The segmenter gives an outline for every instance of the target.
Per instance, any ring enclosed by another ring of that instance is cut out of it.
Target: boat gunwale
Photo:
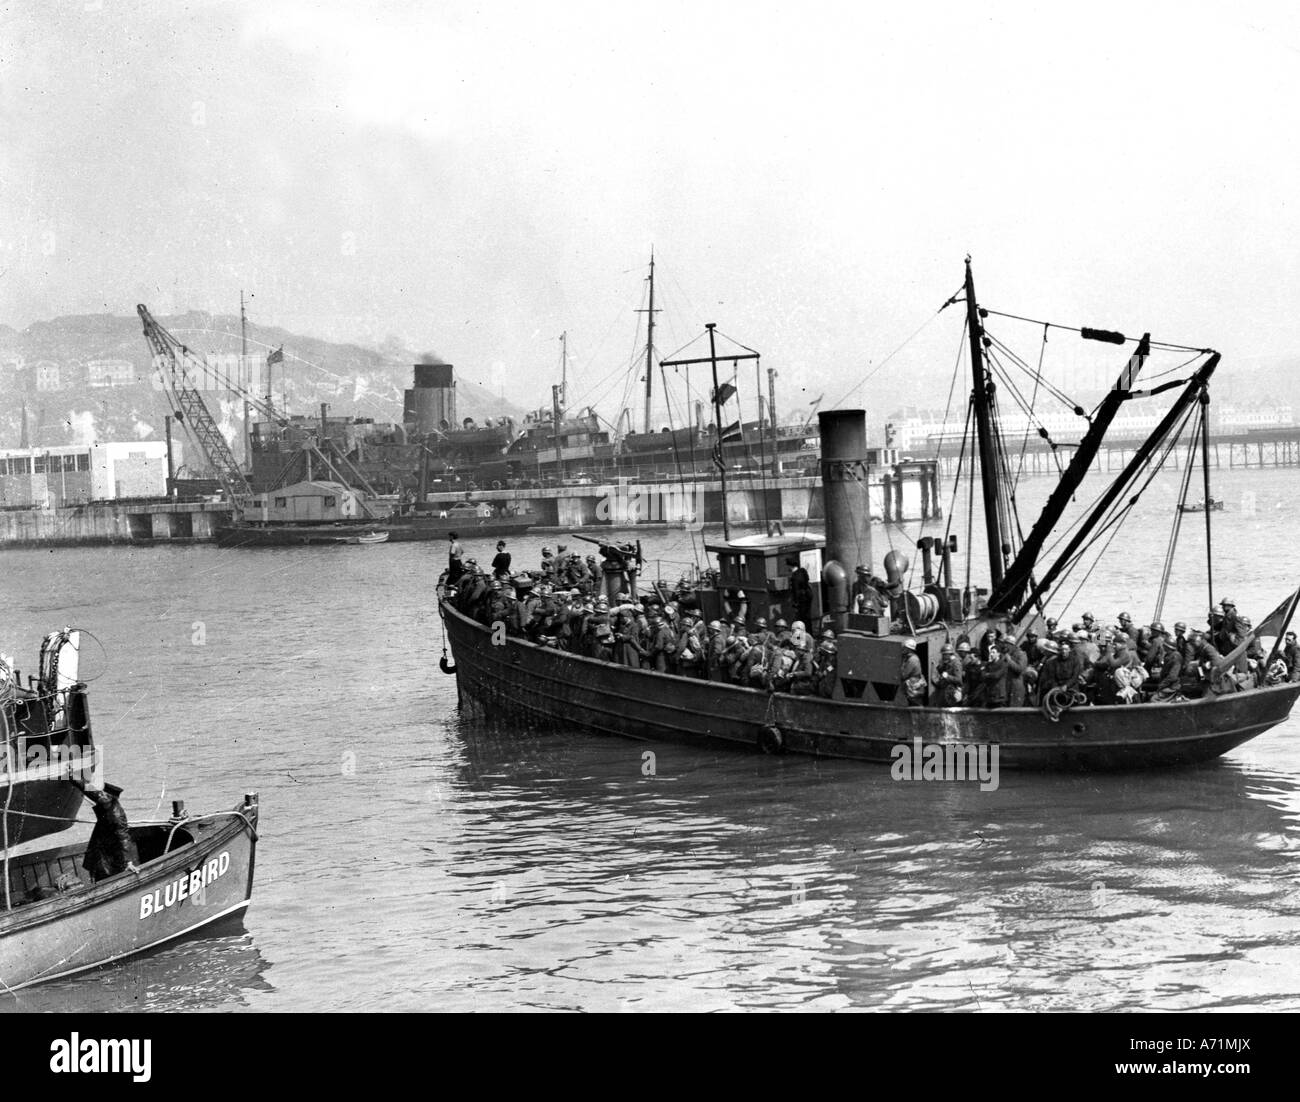
[[[987,715],[995,711],[1001,715],[1038,715],[1044,718],[1040,707],[1027,706],[992,709],[975,707],[926,705],[913,707],[881,702],[806,696],[779,691],[768,692],[759,688],[628,666],[537,644],[525,637],[508,635],[509,641],[535,650],[555,652],[567,659],[590,664],[597,668],[613,668],[635,674],[651,675],[657,679],[666,677],[694,685],[708,685],[731,692],[740,692],[768,698],[781,697],[802,702],[815,701],[821,706],[830,705],[864,708],[902,714],[939,715]],[[1087,705],[1087,709],[1104,708],[1106,714],[1146,713],[1151,707],[1186,709],[1197,706],[1210,707],[1240,698],[1245,693],[1233,693],[1189,698],[1179,701],[1148,701],[1135,704]],[[1251,697],[1267,694],[1281,695],[1287,691],[1300,696],[1300,682],[1283,682],[1273,686],[1261,686],[1247,691]],[[490,628],[473,619],[454,607],[445,596],[439,601],[457,617],[467,624],[484,632],[490,632]]]
[[[0,910],[0,937],[6,937],[45,923],[62,914],[69,914],[108,902],[141,889],[144,883],[164,878],[175,870],[192,863],[194,849],[220,846],[244,832],[249,832],[251,875],[251,853],[257,842],[257,807],[250,812],[242,802],[234,809],[235,815],[224,811],[218,814],[229,821],[205,827],[201,825],[207,816],[194,816],[195,835],[192,841],[137,866],[138,872],[127,870],[80,890],[21,905],[6,912]],[[49,860],[51,855],[72,856],[85,851],[85,844],[73,844],[46,850],[37,850],[12,860]],[[177,820],[146,820],[131,825],[132,830],[150,827],[167,828],[177,826]]]

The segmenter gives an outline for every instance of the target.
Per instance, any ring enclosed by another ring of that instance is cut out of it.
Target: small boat
[[[384,543],[390,538],[390,529],[349,524],[302,525],[296,524],[257,524],[238,522],[218,529],[216,541],[219,546],[227,548],[351,545]]]
[[[534,526],[534,515],[525,513],[519,514],[482,515],[477,509],[464,509],[454,506],[441,515],[430,506],[419,503],[384,520],[392,542],[429,541],[445,541],[454,532],[465,538],[488,541],[499,538],[520,536]]]
[[[1178,504],[1178,510],[1183,513],[1203,513],[1207,511],[1207,503],[1203,500],[1199,502],[1182,502]],[[1208,507],[1209,511],[1223,511],[1225,502],[1221,499],[1210,498]]]
[[[236,920],[251,902],[259,804],[254,792],[229,811],[190,817],[180,807],[170,820],[132,824],[129,830],[141,860],[137,866],[91,884],[82,867],[87,843],[67,845],[8,859],[9,909],[0,914],[0,986],[8,992],[100,967]]]
[[[168,821],[128,823],[116,799],[120,789],[99,783],[101,759],[92,736],[86,684],[78,679],[81,630],[67,628],[47,635],[41,647],[38,676],[23,689],[16,669],[0,659],[0,734],[3,738],[4,777],[0,778],[0,891],[0,988],[10,991],[107,964],[212,926],[242,912],[251,896],[258,814],[258,795],[249,793],[233,810],[191,817],[178,800]],[[96,828],[88,839],[38,849],[25,844],[75,827],[88,795],[95,805]]]
[[[82,792],[68,778],[72,767],[78,776],[90,777],[101,764],[93,739],[86,697],[86,685],[78,679],[82,632],[68,628],[48,634],[41,644],[37,677],[24,689],[19,671],[0,658],[0,733],[7,745],[4,776],[0,783],[0,843],[10,847],[72,827],[83,804]]]

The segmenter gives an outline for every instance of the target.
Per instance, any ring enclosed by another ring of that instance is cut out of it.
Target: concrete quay
[[[153,545],[174,542],[206,541],[214,538],[217,529],[232,510],[226,502],[158,502],[145,503],[105,502],[48,509],[32,508],[0,510],[0,547],[36,547],[98,545]]]

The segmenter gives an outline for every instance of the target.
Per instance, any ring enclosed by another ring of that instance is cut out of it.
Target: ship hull
[[[490,536],[497,538],[522,535],[533,526],[528,520],[518,517],[441,517],[397,518],[387,525],[391,542],[401,542],[431,540],[446,540],[453,531],[462,539],[484,539]]]
[[[364,538],[369,534],[385,531],[383,526],[372,524],[366,526],[344,525],[229,526],[219,529],[216,538],[217,545],[227,548],[305,546],[331,546],[377,542]]]
[[[74,824],[85,802],[83,792],[65,779],[39,779],[15,782],[7,813],[0,810],[5,815],[8,843],[13,846],[66,829]],[[5,790],[0,787],[0,809],[4,808]]]
[[[493,646],[491,632],[444,602],[441,609],[461,695],[482,704],[489,713],[539,727],[555,727],[648,740],[736,746],[800,754],[884,763],[895,762],[899,746],[997,746],[999,768],[1070,772],[1115,771],[1188,765],[1213,759],[1286,720],[1300,691],[1299,683],[1180,703],[1074,708],[1053,722],[1037,709],[909,708],[784,694],[618,666],[538,646],[512,636]]]

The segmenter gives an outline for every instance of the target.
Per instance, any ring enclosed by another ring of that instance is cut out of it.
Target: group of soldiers
[[[472,558],[462,560],[460,573],[445,580],[458,609],[488,627],[502,626],[507,634],[585,657],[631,667],[780,692],[831,697],[834,685],[837,648],[834,631],[824,630],[816,637],[802,621],[756,619],[751,625],[742,614],[706,621],[687,593],[665,603],[656,596],[634,597],[625,590],[611,600],[595,584],[601,573],[593,556],[585,561],[559,543],[557,555],[544,548],[540,571],[511,576],[508,555],[500,569],[484,573]],[[496,563],[500,563],[505,544],[499,544]]]
[[[458,609],[482,623],[544,646],[619,665],[780,692],[832,697],[836,679],[837,641],[826,617],[816,631],[801,621],[749,619],[745,605],[728,605],[723,618],[706,621],[688,587],[660,597],[633,597],[626,588],[611,599],[600,590],[608,567],[557,544],[558,554],[545,547],[539,569],[514,575],[504,541],[499,542],[490,571],[482,571],[473,558],[464,558],[454,535],[445,584]],[[1113,625],[1101,623],[1089,612],[1067,629],[1052,618],[1018,636],[1009,621],[997,621],[974,642],[965,634],[944,645],[930,672],[923,668],[915,638],[904,640],[898,680],[907,706],[978,707],[1050,707],[1055,703],[1108,705],[1145,702],[1170,702],[1300,680],[1300,648],[1292,631],[1272,654],[1266,654],[1248,619],[1226,598],[1211,613],[1206,630],[1191,630],[1180,620],[1170,633],[1160,620],[1139,626],[1123,611]]]
[[[1018,639],[1006,621],[998,623],[973,646],[966,636],[943,646],[932,679],[925,678],[913,639],[905,642],[899,680],[909,706],[1003,707],[1042,706],[1058,689],[1097,705],[1176,701],[1241,691],[1300,679],[1300,648],[1292,631],[1270,660],[1252,629],[1251,621],[1237,612],[1234,601],[1226,599],[1212,612],[1207,629],[1189,631],[1186,622],[1175,622],[1172,635],[1159,620],[1136,627],[1127,611],[1120,614],[1115,625],[1101,624],[1088,612],[1068,630],[1049,618],[1043,634],[1031,629]]]

